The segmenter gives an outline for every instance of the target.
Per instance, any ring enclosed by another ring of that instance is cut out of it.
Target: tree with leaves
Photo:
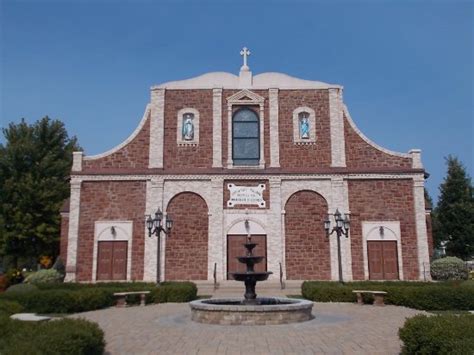
[[[14,267],[22,267],[25,260],[32,260],[36,263],[40,255],[57,256],[59,249],[60,223],[59,211],[63,202],[69,195],[69,185],[68,180],[72,163],[72,152],[80,149],[76,137],[69,137],[64,125],[61,121],[46,117],[31,124],[26,123],[24,119],[18,124],[12,123],[6,128],[2,129],[6,144],[0,144],[0,256],[10,256]]]
[[[448,156],[446,159],[448,169],[447,174],[443,182],[440,186],[440,197],[435,211],[436,219],[436,223],[434,226],[435,237],[438,245],[442,241],[447,242],[446,246],[448,255],[456,256],[465,260],[474,255],[474,206],[473,187],[471,179],[468,175],[464,166],[456,157]]]

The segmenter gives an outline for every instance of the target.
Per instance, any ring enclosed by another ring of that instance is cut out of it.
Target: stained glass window
[[[232,127],[233,129],[233,142],[232,146],[233,152],[233,159],[234,165],[258,165],[260,160],[259,119],[256,113],[249,109],[241,109],[234,114]]]

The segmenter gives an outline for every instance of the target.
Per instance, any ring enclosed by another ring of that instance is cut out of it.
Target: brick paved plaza
[[[106,350],[108,354],[282,354],[398,354],[401,346],[397,333],[399,328],[407,318],[423,312],[402,307],[391,306],[377,307],[368,305],[362,306],[345,303],[315,303],[313,310],[314,319],[308,322],[287,325],[265,326],[226,326],[199,324],[191,321],[189,305],[168,303],[143,307],[115,308],[78,314],[72,317],[80,317],[97,322],[104,331],[107,344]]]

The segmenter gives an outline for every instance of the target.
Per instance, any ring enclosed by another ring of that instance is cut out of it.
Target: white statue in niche
[[[309,123],[308,116],[305,114],[303,114],[300,120],[300,138],[303,139],[309,139]]]
[[[182,130],[182,134],[183,140],[189,141],[194,139],[194,130],[193,115],[191,114],[185,114],[184,117]]]

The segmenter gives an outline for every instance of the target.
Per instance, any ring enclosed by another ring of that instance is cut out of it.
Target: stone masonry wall
[[[67,215],[62,215],[61,217],[61,221],[60,242],[60,256],[64,264],[66,263],[67,259],[67,254],[68,236],[69,220],[69,216]]]
[[[164,131],[164,169],[197,168],[212,168],[212,137],[213,113],[212,109],[213,103],[213,94],[212,90],[168,90],[165,92]],[[177,141],[177,117],[178,111],[184,108],[193,108],[199,111],[199,144],[196,146],[178,146]]]
[[[133,221],[132,265],[131,270],[131,280],[143,280],[143,274],[144,242],[145,225],[144,221],[146,189],[146,183],[143,181],[107,181],[105,182],[83,182],[81,190],[79,229],[77,275],[77,281],[92,281],[92,275],[94,231],[94,222],[100,220],[110,220]]]
[[[331,163],[331,150],[330,133],[329,110],[329,98],[327,90],[279,90],[279,131],[280,153],[280,165],[282,169],[311,168],[329,167]],[[293,143],[293,112],[297,107],[306,106],[311,108],[315,111],[316,121],[316,144],[299,145]]]
[[[326,236],[323,223],[321,223],[325,218],[327,213],[328,207],[326,200],[320,195],[311,191],[299,191],[290,197],[285,207],[285,241],[286,267],[287,279],[292,280],[331,280],[330,252],[329,242]]]
[[[117,151],[104,157],[92,160],[83,160],[83,171],[86,172],[91,170],[118,169],[147,169],[148,167],[149,144],[150,126],[150,119],[148,118],[141,130],[133,140]]]
[[[404,168],[410,168],[412,165],[412,160],[409,158],[394,156],[381,151],[370,145],[360,137],[360,136],[350,125],[346,117],[344,117],[344,132],[345,140],[346,162],[348,168],[395,168],[399,167]]]
[[[408,280],[417,280],[419,275],[418,268],[417,246],[416,223],[415,218],[413,188],[413,180],[409,179],[403,180],[351,180],[348,182],[349,194],[349,205],[351,212],[351,225],[350,234],[352,257],[353,278],[356,280],[364,280],[363,250],[362,239],[362,221],[400,221],[401,242],[403,263],[403,270],[404,278]]]
[[[428,248],[429,252],[430,260],[431,261],[433,255],[434,249],[434,244],[432,226],[432,219],[431,214],[427,214],[426,217],[426,223],[428,242]]]
[[[165,274],[165,280],[207,280],[208,254],[208,231],[209,227],[208,222],[208,208],[205,201],[197,194],[189,192],[185,192],[177,195],[172,199],[168,205],[167,212],[174,220],[174,224],[171,232],[166,241]]]

